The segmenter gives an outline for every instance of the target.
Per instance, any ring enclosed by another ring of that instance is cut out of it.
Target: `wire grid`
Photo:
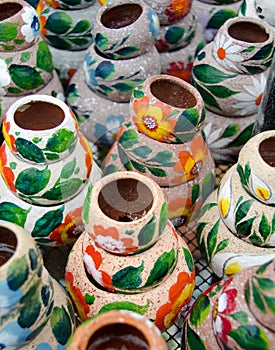
[[[196,298],[212,284],[218,280],[204,260],[201,257],[201,255],[197,245],[195,231],[195,224],[187,227],[179,232],[184,238],[190,250],[193,257],[196,269],[195,289],[189,307],[196,299]],[[44,260],[45,267],[46,267],[51,275],[64,286],[64,277],[66,261],[71,249],[71,246],[62,246],[53,248],[45,247],[41,248]],[[184,350],[185,348],[183,344],[181,344],[181,330],[184,316],[188,310],[188,308],[169,329],[163,332],[163,336],[168,346],[169,350]],[[217,165],[216,170],[216,186],[230,166],[227,165]]]

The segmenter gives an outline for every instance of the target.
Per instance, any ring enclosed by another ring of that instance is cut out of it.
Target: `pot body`
[[[1,345],[11,349],[26,349],[30,347],[50,345],[52,349],[58,349],[65,346],[73,332],[75,327],[75,320],[72,305],[66,294],[59,284],[52,278],[43,266],[43,261],[41,253],[34,241],[26,231],[18,225],[1,220],[0,226],[1,234],[1,253],[0,280],[1,288],[0,297],[1,303],[0,314],[1,324],[0,329]]]

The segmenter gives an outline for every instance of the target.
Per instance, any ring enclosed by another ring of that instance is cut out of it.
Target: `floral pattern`
[[[47,35],[48,31],[45,27],[47,19],[46,15],[46,12],[44,12],[45,8],[45,4],[44,1],[39,1],[36,8],[37,13],[39,17],[40,27],[40,31],[42,35]]]
[[[154,105],[151,105],[148,97],[144,95],[140,100],[134,99],[133,104],[135,115],[133,116],[133,120],[137,126],[139,132],[143,133],[150,137],[159,141],[166,141],[170,136],[174,128],[175,121],[168,119],[172,111],[171,107],[165,104],[158,100]]]
[[[91,237],[94,239],[97,244],[108,251],[116,252],[122,254],[128,254],[137,250],[138,247],[133,245],[133,239],[131,238],[124,238],[120,239],[118,230],[114,227],[109,227],[105,229],[102,225],[94,225],[93,228],[93,232],[90,232]]]
[[[21,31],[24,36],[26,41],[29,43],[33,41],[38,37],[40,30],[40,24],[39,19],[37,13],[33,7],[24,7],[24,11],[26,11],[22,14],[22,18],[26,24],[21,27]]]
[[[5,150],[6,146],[5,144],[2,144],[1,148],[0,161],[0,170],[2,177],[4,180],[9,189],[13,192],[16,192],[15,183],[14,185],[15,177],[11,167],[7,165],[7,155]]]
[[[4,86],[8,86],[10,84],[11,80],[11,79],[10,75],[8,71],[8,67],[6,63],[3,59],[0,59],[0,96],[4,96],[6,93],[5,89],[3,89]]]
[[[192,2],[189,0],[173,0],[170,4],[165,10],[165,14],[168,18],[168,21],[171,23],[176,22],[182,20],[189,11],[190,11]]]
[[[98,142],[104,145],[109,146],[110,146],[117,140],[119,131],[123,122],[124,122],[125,118],[123,115],[114,115],[112,114],[107,116],[106,121],[104,124],[98,123],[95,124],[95,131],[94,135],[97,141]]]
[[[188,62],[187,64],[183,62],[177,61],[179,62],[170,62],[168,67],[167,68],[167,74],[178,77],[188,82],[191,82],[191,75],[193,64],[193,62]]]

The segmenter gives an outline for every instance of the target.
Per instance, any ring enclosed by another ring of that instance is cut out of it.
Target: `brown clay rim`
[[[262,158],[269,166],[274,167],[275,167],[275,136],[266,139],[261,142],[259,146],[259,153]]]
[[[184,109],[196,107],[197,102],[196,98],[189,90],[179,83],[174,81],[171,79],[167,79],[159,78],[154,81],[150,84],[150,88],[151,92],[156,98],[165,103],[171,106]]]
[[[0,21],[2,21],[11,17],[18,13],[22,8],[22,5],[15,2],[5,2],[1,4],[0,5]]]
[[[102,212],[108,217],[116,221],[123,222],[130,222],[144,217],[152,207],[154,199],[151,190],[144,183],[132,178],[123,178],[112,181],[104,186],[101,190],[98,197],[98,205]]]
[[[0,227],[0,267],[4,265],[13,255],[16,249],[17,245],[17,240],[16,235],[12,231],[5,227],[1,226]]]
[[[115,324],[106,325],[96,331],[90,338],[88,344],[86,348],[88,350],[98,350],[113,349],[115,350],[124,349],[139,350],[150,350],[149,345],[145,337],[142,332],[133,326],[121,323],[113,323]]]
[[[107,28],[114,29],[118,29],[126,27],[130,25],[136,21],[140,16],[142,13],[142,8],[139,4],[135,4],[127,3],[129,4],[125,4],[113,7],[104,11],[101,17],[101,23]]]
[[[58,106],[52,103],[41,101],[31,101],[27,103],[18,107],[14,114],[14,121],[20,128],[28,130],[46,130],[51,129],[56,127],[62,123],[65,117],[63,110]]]
[[[266,31],[264,27],[259,24],[247,21],[238,20],[238,21],[234,23],[228,28],[228,32],[231,37],[237,40],[250,43],[261,43],[266,41],[269,39],[269,35]]]

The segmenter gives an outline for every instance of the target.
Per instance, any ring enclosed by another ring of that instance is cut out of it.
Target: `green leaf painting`
[[[36,163],[43,163],[45,162],[45,158],[42,150],[36,145],[32,142],[28,140],[18,137],[15,142],[15,145],[19,154],[24,158],[28,160],[32,161]]]
[[[10,22],[2,21],[4,22],[0,23],[0,42],[4,42],[7,43],[13,41],[16,37],[18,32],[17,29],[18,24],[15,22]]]
[[[246,350],[255,349],[267,350],[270,348],[269,339],[266,333],[260,328],[254,325],[241,325],[241,326],[235,329],[231,330],[228,334],[228,336],[234,339],[241,348]]]
[[[28,214],[31,210],[31,206],[27,210],[22,208],[15,204],[10,202],[3,202],[1,203],[0,204],[0,219],[5,221],[12,222],[22,227],[24,227],[27,219]]]
[[[10,76],[13,82],[19,87],[26,90],[32,90],[44,85],[44,80],[41,76],[40,72],[34,68],[26,65],[21,65],[14,64],[10,65],[8,69],[9,69]]]
[[[15,182],[15,186],[17,190],[26,195],[31,195],[35,194],[39,192],[45,188],[49,182],[51,174],[51,172],[47,166],[45,169],[40,170],[36,168],[30,167],[29,167],[20,172],[17,177]]]
[[[62,223],[63,218],[64,206],[61,207],[55,210],[51,210],[46,213],[42,217],[38,218],[31,233],[32,237],[46,237],[57,227]]]
[[[44,41],[40,41],[38,44],[38,49],[36,59],[36,63],[37,67],[51,74],[54,68],[52,60],[52,56],[49,48],[46,42]]]
[[[139,246],[145,246],[151,242],[153,238],[156,228],[156,219],[154,215],[149,222],[143,226],[138,235],[138,240]]]
[[[190,313],[190,323],[191,325],[196,327],[196,330],[205,321],[208,316],[210,309],[210,301],[207,295],[201,294],[197,299]]]
[[[38,283],[34,284],[27,292],[20,301],[23,305],[20,310],[20,314],[18,318],[18,324],[23,328],[28,328],[35,324],[39,316],[41,308],[41,302],[39,290],[38,286],[39,284],[39,280]]]
[[[135,312],[139,314],[144,315],[150,307],[151,301],[152,300],[148,299],[147,300],[146,304],[142,305],[139,305],[135,303],[126,301],[115,302],[107,304],[106,304],[99,310],[99,314],[107,311],[114,310],[127,310]]]
[[[53,308],[52,313],[50,319],[50,324],[54,335],[59,344],[64,345],[67,343],[71,335],[72,331],[72,327],[69,315],[65,309],[64,306],[60,307],[55,307]]]
[[[60,153],[63,152],[68,149],[72,149],[76,142],[76,137],[73,132],[67,129],[63,128],[61,129],[60,129],[51,136],[48,140],[46,145],[46,149],[52,152]]]
[[[28,264],[24,255],[23,257],[17,258],[12,260],[8,267],[7,278],[7,283],[10,289],[14,291],[18,290],[27,280],[29,275],[29,271]]]
[[[128,266],[122,269],[115,273],[112,277],[112,282],[113,286],[120,289],[125,290],[129,289],[129,290],[138,288],[139,286],[142,282],[140,275],[144,269],[144,261],[142,261],[140,265],[136,267],[132,266]]]
[[[57,11],[53,13],[47,18],[47,20],[45,26],[45,28],[49,30],[51,32],[57,34],[63,34],[67,32],[71,27],[72,23],[72,19],[66,12],[62,11]]]

